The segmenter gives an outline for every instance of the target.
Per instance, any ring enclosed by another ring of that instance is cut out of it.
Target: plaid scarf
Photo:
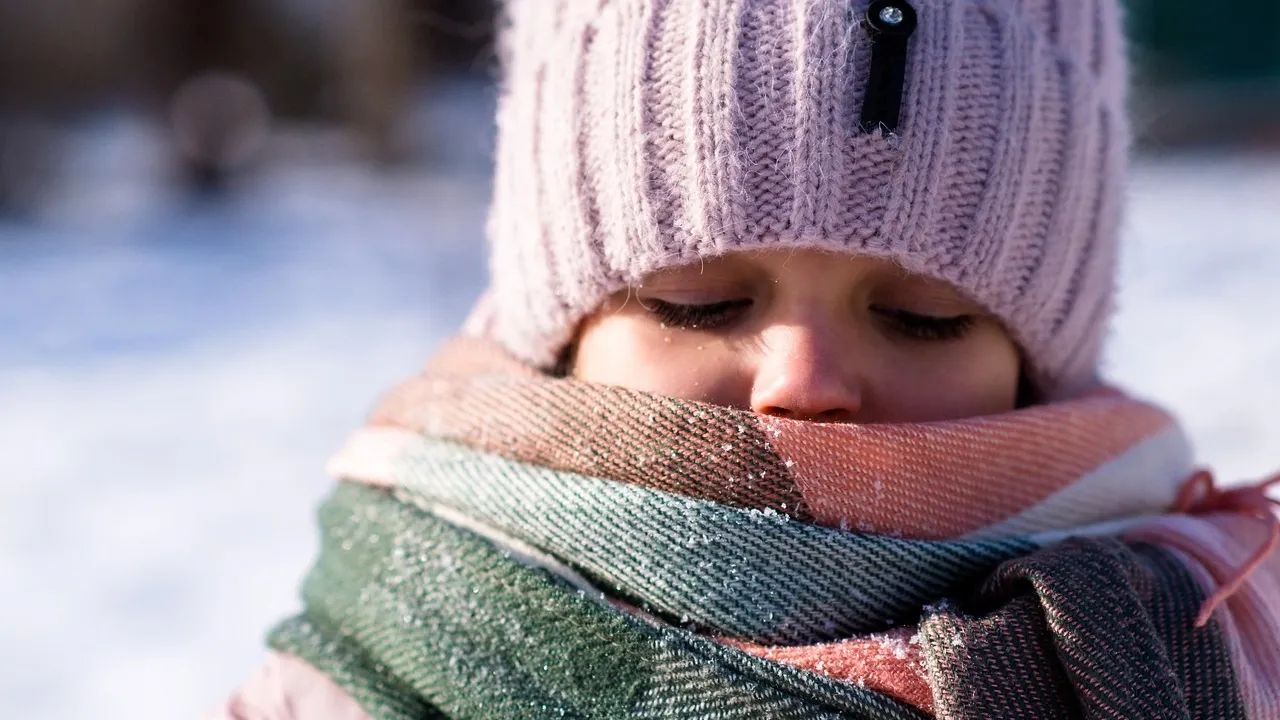
[[[480,340],[461,339],[446,347],[427,370],[391,393],[331,467],[342,482],[321,511],[324,548],[304,588],[305,611],[273,632],[271,645],[322,670],[377,719],[434,717],[861,718],[1280,718],[1280,574],[1270,565],[1211,597],[1263,545],[1270,526],[1244,513],[1236,496],[1199,486],[1188,496],[1191,470],[1185,438],[1167,414],[1113,392],[995,417],[913,425],[829,425],[783,420],[730,409],[540,375]]]

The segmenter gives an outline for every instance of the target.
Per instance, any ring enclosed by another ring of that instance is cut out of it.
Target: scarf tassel
[[[1280,473],[1257,484],[1227,491],[1218,487],[1212,474],[1204,469],[1193,474],[1184,484],[1172,510],[1179,513],[1200,514],[1219,512],[1234,513],[1259,520],[1268,527],[1268,536],[1246,563],[1232,573],[1204,603],[1196,620],[1196,628],[1205,627],[1216,609],[1238,592],[1280,544],[1280,518],[1273,509],[1280,506],[1280,501],[1267,495],[1271,488],[1280,484]]]

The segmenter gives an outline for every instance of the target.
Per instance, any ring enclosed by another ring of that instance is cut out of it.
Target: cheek
[[[663,329],[642,318],[607,314],[589,321],[580,333],[573,376],[581,380],[733,407],[746,407],[748,403],[747,390],[750,386],[739,366],[740,355],[722,341],[704,336]]]
[[[883,366],[878,404],[892,416],[891,422],[924,422],[957,419],[1008,412],[1016,408],[1021,365],[1016,349],[1000,332],[997,336],[973,338],[962,344],[940,348],[938,352],[919,355]]]

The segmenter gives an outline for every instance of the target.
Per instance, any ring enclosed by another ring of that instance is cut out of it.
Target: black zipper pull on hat
[[[872,53],[868,82],[861,112],[860,127],[864,133],[871,133],[880,127],[887,133],[896,132],[899,123],[904,91],[908,41],[918,22],[916,11],[906,0],[874,0],[866,12],[866,27],[872,42]]]

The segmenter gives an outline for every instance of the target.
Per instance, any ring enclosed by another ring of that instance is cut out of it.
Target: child
[[[323,551],[304,588],[305,612],[273,631],[271,660],[217,715],[224,718],[837,717],[882,718],[1280,718],[1280,564],[1271,553],[1280,532],[1262,486],[1225,492],[1192,466],[1185,439],[1171,417],[1099,383],[1097,358],[1111,308],[1129,136],[1123,109],[1127,73],[1115,0],[514,0],[509,8],[495,201],[491,218],[492,284],[462,338],[446,347],[423,374],[392,392],[331,468],[342,483],[321,511]]]

